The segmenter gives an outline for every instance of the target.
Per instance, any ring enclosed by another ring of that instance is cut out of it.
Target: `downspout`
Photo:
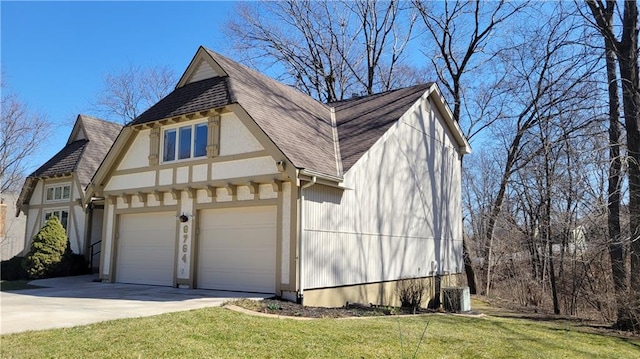
[[[299,218],[299,232],[298,236],[299,240],[298,257],[298,287],[299,289],[298,300],[302,305],[303,293],[304,292],[303,285],[304,285],[303,274],[304,265],[303,264],[304,242],[303,237],[305,220],[304,219],[304,207],[305,201],[304,190],[316,184],[317,180],[317,176],[313,176],[311,181],[300,187],[300,195]]]

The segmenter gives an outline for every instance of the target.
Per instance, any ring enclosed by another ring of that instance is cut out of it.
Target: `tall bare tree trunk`
[[[629,156],[629,198],[631,246],[630,256],[631,266],[631,289],[636,295],[640,295],[640,113],[640,84],[638,75],[638,11],[636,1],[624,1],[623,30],[622,38],[618,50],[618,60],[622,82],[623,105],[627,135],[627,145]]]
[[[623,241],[621,235],[620,213],[622,164],[620,153],[620,140],[621,140],[619,99],[615,52],[609,41],[605,41],[606,61],[609,101],[609,158],[610,164],[608,180],[608,224],[609,252],[614,288],[616,294],[617,310],[617,318],[625,317],[623,297],[619,295],[625,291],[626,278],[625,261],[623,253]],[[612,30],[612,24],[608,23]]]
[[[617,326],[624,329],[640,329],[640,311],[637,307],[640,300],[640,189],[640,88],[638,64],[638,13],[636,1],[625,1],[622,19],[622,38],[617,40],[613,31],[613,17],[617,3],[613,0],[606,1],[606,5],[600,0],[586,0],[596,22],[598,29],[604,37],[607,54],[607,74],[609,82],[609,90],[610,106],[610,111],[613,106],[619,107],[617,93],[612,94],[612,88],[618,84],[611,81],[611,77],[615,77],[615,69],[612,65],[612,55],[617,57],[621,78],[625,128],[627,132],[629,195],[630,228],[630,256],[631,266],[629,291],[625,291],[626,280],[622,237],[614,238],[616,224],[611,217],[611,210],[615,213],[618,209],[612,208],[615,197],[609,201],[610,213],[609,233],[611,241],[610,254],[618,307],[618,317]],[[615,112],[610,112],[610,122],[615,120]],[[610,127],[610,142],[615,135]],[[613,183],[610,177],[610,188]]]

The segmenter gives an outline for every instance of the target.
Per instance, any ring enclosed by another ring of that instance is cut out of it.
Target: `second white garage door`
[[[275,293],[276,251],[276,220],[277,214],[275,205],[255,207],[206,210],[200,211],[198,250],[197,281],[198,288],[267,293]]]
[[[145,284],[169,286],[173,286],[176,227],[176,217],[175,212],[161,212],[157,213],[131,214],[120,215],[116,272],[116,281],[124,283]]]

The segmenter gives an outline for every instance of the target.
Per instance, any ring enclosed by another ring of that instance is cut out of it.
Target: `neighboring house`
[[[32,239],[51,216],[57,216],[66,230],[69,238],[71,250],[75,253],[86,255],[90,261],[91,245],[100,241],[102,236],[103,202],[92,200],[86,196],[85,189],[123,126],[84,115],[79,114],[65,147],[34,172],[27,177],[17,202],[18,213],[22,212],[27,216],[26,231],[24,238],[25,253],[29,250]],[[96,267],[99,259],[97,255],[93,262]],[[98,253],[100,247],[96,245],[94,250]]]
[[[104,281],[211,289],[271,293],[312,306],[341,306],[348,302],[389,304],[395,301],[395,284],[404,278],[460,275],[463,268],[462,256],[461,157],[471,150],[435,84],[425,84],[327,105],[201,46],[173,91],[124,128],[88,187],[85,203],[92,197],[105,198],[105,211],[100,276]]]
[[[5,193],[0,193],[0,260],[7,260],[22,253],[25,247],[25,229],[26,217],[18,212],[17,214],[16,201],[19,195],[16,193]]]

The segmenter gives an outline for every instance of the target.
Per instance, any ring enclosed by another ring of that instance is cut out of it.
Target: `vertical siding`
[[[424,276],[448,272],[452,273],[461,271],[461,244],[462,236],[460,178],[460,162],[450,134],[442,124],[438,113],[426,102],[416,107],[394,126],[345,175],[345,186],[353,189],[343,190],[320,185],[315,185],[304,190],[304,222],[303,226],[304,284],[305,289],[394,280],[405,277]]]
[[[215,71],[206,61],[202,61],[194,72],[190,79],[189,83],[194,82],[218,76],[218,75]]]

